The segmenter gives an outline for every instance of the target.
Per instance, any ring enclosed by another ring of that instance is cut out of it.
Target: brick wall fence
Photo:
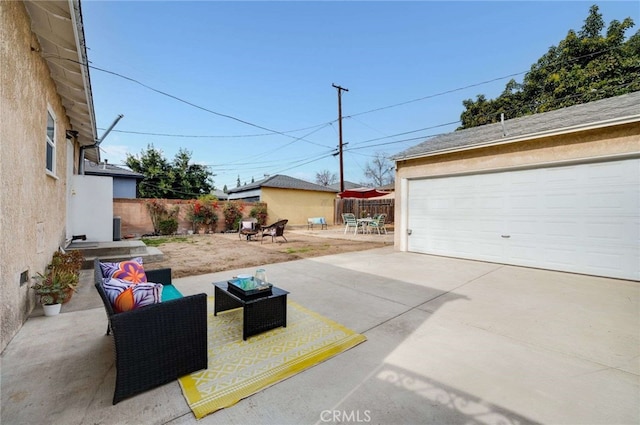
[[[113,214],[121,219],[121,234],[123,238],[131,235],[137,237],[147,234],[152,234],[154,230],[150,215],[145,204],[146,199],[130,199],[118,198],[113,200]],[[160,200],[166,205],[169,210],[175,205],[180,205],[180,211],[178,217],[178,234],[185,234],[192,229],[192,223],[186,220],[188,200],[174,200],[168,199],[166,200]],[[222,213],[224,205],[227,201],[218,201],[218,206],[217,210],[218,220],[215,231],[220,232],[224,230],[225,226],[223,213]],[[240,203],[244,217],[248,217],[250,211],[253,206],[251,203]]]

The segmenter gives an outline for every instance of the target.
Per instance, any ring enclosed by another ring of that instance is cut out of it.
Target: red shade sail
[[[379,191],[374,188],[362,187],[356,188],[346,190],[338,194],[342,198],[371,198],[383,196],[388,194],[390,192],[385,192]]]

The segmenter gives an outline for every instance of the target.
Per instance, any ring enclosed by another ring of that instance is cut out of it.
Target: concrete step
[[[84,256],[90,256],[99,257],[107,255],[134,255],[132,256],[143,254],[147,251],[147,247],[141,240],[125,240],[121,241],[97,242],[89,242],[83,241],[81,242],[75,241],[66,248],[69,250],[77,249],[83,252]]]
[[[126,240],[122,241],[102,242],[89,242],[85,241],[79,242],[75,241],[66,248],[68,250],[76,249],[82,251],[85,258],[83,265],[83,269],[89,269],[93,268],[94,259],[98,258],[102,261],[109,262],[116,262],[130,259],[134,257],[142,257],[145,264],[163,260],[163,254],[158,248],[146,246],[142,241],[136,240]]]

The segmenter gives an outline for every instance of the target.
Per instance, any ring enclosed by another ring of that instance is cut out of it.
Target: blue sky
[[[340,1],[232,2],[207,1],[82,1],[82,7],[93,94],[99,137],[120,113],[124,117],[102,143],[102,158],[114,164],[122,164],[127,154],[139,154],[151,143],[170,161],[181,147],[191,152],[193,161],[211,167],[216,187],[235,187],[238,175],[242,183],[274,174],[284,174],[314,182],[316,173],[326,169],[339,175],[338,143],[337,96],[333,83],[349,89],[342,97],[345,181],[366,182],[363,170],[377,153],[392,155],[418,143],[432,135],[454,131],[463,110],[462,101],[483,94],[489,98],[497,97],[511,77],[519,81],[534,62],[566,36],[569,29],[580,30],[592,4],[598,4],[606,24],[631,16],[636,24],[626,35],[636,32],[640,23],[639,1],[560,1],[384,2]]]

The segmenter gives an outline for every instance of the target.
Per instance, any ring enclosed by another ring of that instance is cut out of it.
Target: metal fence
[[[387,214],[386,221],[388,223],[393,223],[394,221],[395,199],[368,199],[346,198],[344,199],[336,199],[335,204],[334,222],[337,224],[343,223],[342,216],[343,213],[353,213],[358,218],[370,216],[377,214]]]

